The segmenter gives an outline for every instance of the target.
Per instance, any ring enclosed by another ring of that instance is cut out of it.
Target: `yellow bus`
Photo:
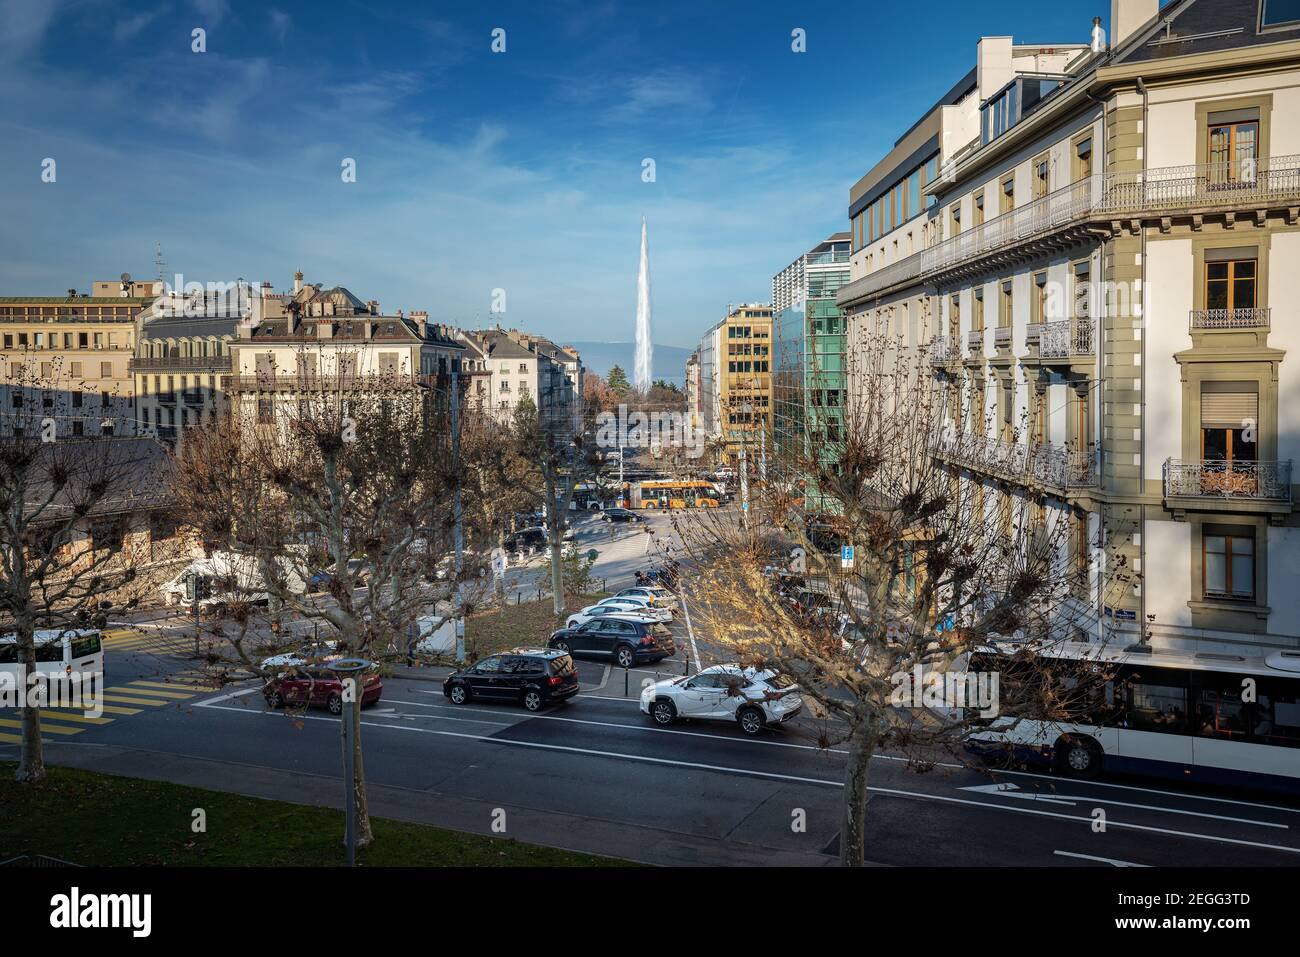
[[[659,508],[672,509],[681,509],[694,507],[709,508],[717,507],[721,504],[719,494],[712,483],[702,480],[680,481],[663,480],[665,481],[644,481],[636,484],[633,489],[634,507],[645,509]]]

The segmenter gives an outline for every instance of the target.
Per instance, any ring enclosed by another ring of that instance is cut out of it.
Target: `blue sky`
[[[436,319],[469,325],[487,321],[494,288],[506,290],[506,323],[568,341],[631,339],[640,215],[648,216],[656,341],[690,347],[730,302],[768,300],[771,275],[830,232],[846,228],[847,190],[918,116],[971,67],[980,34],[1012,34],[1018,42],[1086,42],[1092,15],[1109,11],[1103,0],[1062,0],[1040,8],[1009,2],[930,2],[924,5],[691,2],[378,3],[179,0],[154,5],[103,0],[0,0],[0,209],[0,295],[56,294],[122,273],[154,276],[155,243],[161,243],[169,280],[268,280],[283,290],[298,267],[313,281],[342,284],[389,310],[426,309]],[[41,183],[41,163],[47,156],[57,162],[57,182]],[[191,30],[206,29],[207,53],[191,53]],[[791,30],[806,30],[807,53],[791,52]],[[506,53],[491,53],[491,30],[505,29]],[[341,162],[356,160],[357,182],[341,182]],[[642,160],[655,159],[656,182],[642,182]]]

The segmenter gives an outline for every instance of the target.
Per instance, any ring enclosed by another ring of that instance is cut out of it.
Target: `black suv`
[[[605,509],[602,514],[602,518],[608,523],[635,523],[641,521],[641,517],[634,512],[628,509],[616,507]]]
[[[463,704],[473,699],[519,703],[531,711],[571,698],[579,692],[578,676],[572,658],[563,650],[522,647],[485,658],[470,667],[454,672],[445,680],[443,692],[454,704]]]
[[[562,629],[554,632],[548,643],[551,648],[577,655],[593,655],[612,656],[618,666],[628,668],[643,662],[656,662],[675,654],[674,636],[664,624],[629,615],[610,614],[592,619],[574,628]]]
[[[504,542],[506,550],[511,553],[529,553],[543,550],[547,545],[547,535],[543,528],[538,527],[534,528],[526,528],[516,532],[507,537]]]

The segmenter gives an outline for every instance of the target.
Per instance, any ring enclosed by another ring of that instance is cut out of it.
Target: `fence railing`
[[[1071,356],[1090,355],[1094,354],[1093,329],[1093,321],[1085,318],[1043,323],[1038,329],[1039,358],[1067,358]]]
[[[930,362],[940,364],[955,360],[959,357],[960,351],[954,338],[950,336],[940,336],[933,339],[930,344],[929,350]]]
[[[1189,327],[1194,330],[1216,329],[1265,330],[1270,329],[1270,310],[1266,308],[1250,308],[1246,309],[1210,309],[1190,310]]]
[[[411,388],[424,383],[421,379],[405,374],[292,374],[259,373],[251,375],[231,375],[222,377],[222,388],[227,391],[285,391],[386,390]]]
[[[1164,493],[1166,497],[1199,497],[1255,500],[1288,503],[1292,501],[1291,479],[1292,461],[1220,460],[1177,460],[1170,458],[1163,465]]]
[[[1053,191],[841,287],[837,298],[843,304],[913,279],[928,279],[964,262],[1032,240],[1098,216],[1114,216],[1217,206],[1257,207],[1261,204],[1300,200],[1300,155],[1292,154],[1263,159],[1243,158],[1225,162],[1156,168],[1142,171],[1095,174]]]
[[[129,368],[133,371],[153,370],[200,371],[229,371],[231,367],[231,356],[173,357],[134,357],[129,360]]]
[[[998,437],[978,435],[966,432],[939,432],[931,437],[931,452],[941,458],[990,474],[1014,480],[1031,481],[1060,488],[1082,488],[1095,486],[1098,481],[1096,456],[1046,442],[1031,444],[1009,441]]]

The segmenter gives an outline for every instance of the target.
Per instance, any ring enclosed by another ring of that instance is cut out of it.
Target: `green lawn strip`
[[[554,617],[552,601],[549,597],[541,600],[484,609],[468,616],[465,627],[467,652],[473,660],[501,651],[520,646],[545,647],[553,631],[563,626],[565,619]],[[609,595],[601,591],[578,599],[570,599],[566,604],[566,617]]]
[[[344,864],[343,823],[341,811],[249,797],[161,782],[99,774],[50,766],[46,781],[34,786],[13,781],[14,763],[0,763],[0,861],[22,854],[41,854],[88,866],[327,866]],[[358,864],[374,866],[621,866],[624,862],[504,839],[468,834],[425,825],[376,818],[371,820],[376,841],[358,854]],[[192,832],[193,811],[201,807],[206,815],[206,833]]]

